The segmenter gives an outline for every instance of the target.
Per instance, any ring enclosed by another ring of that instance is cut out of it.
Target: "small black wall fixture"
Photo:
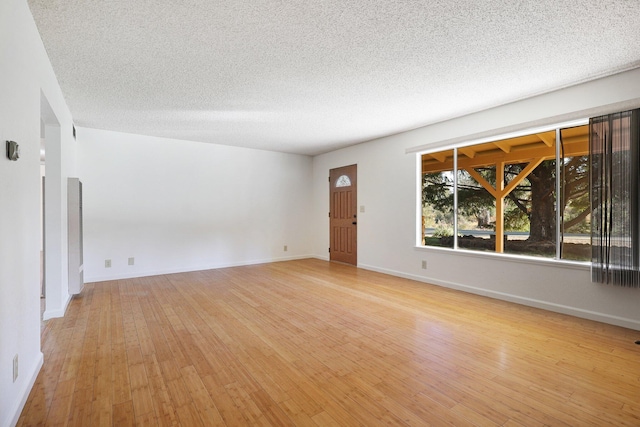
[[[9,160],[13,161],[17,161],[20,155],[20,151],[19,146],[15,141],[6,141],[7,147],[7,156]]]

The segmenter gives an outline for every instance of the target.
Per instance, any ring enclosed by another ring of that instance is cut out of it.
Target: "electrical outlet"
[[[111,259],[106,259],[105,262],[105,268],[111,268]]]
[[[423,269],[427,269],[427,262],[426,260],[422,260],[421,267]]]
[[[129,266],[133,266],[135,261],[134,257],[129,257],[128,260],[128,264]]]
[[[13,382],[15,382],[17,380],[18,376],[18,354],[16,354],[13,359]]]
[[[284,249],[283,249],[285,252],[288,251],[288,246],[286,245],[284,245]]]

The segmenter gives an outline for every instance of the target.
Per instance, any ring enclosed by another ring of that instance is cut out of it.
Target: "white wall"
[[[310,231],[312,161],[310,157],[186,141],[181,141],[83,128],[78,128],[78,153],[79,175],[83,183],[84,223],[84,265],[86,282],[282,260],[310,256]],[[127,260],[134,256],[135,264],[129,267]],[[112,268],[105,268],[106,259],[111,259]]]
[[[533,262],[492,254],[468,253],[432,248],[416,248],[418,175],[416,154],[406,152],[413,147],[427,145],[439,146],[442,140],[450,142],[475,134],[495,133],[497,129],[523,128],[534,122],[550,122],[558,118],[575,118],[589,109],[601,111],[640,104],[640,68],[631,71],[516,103],[314,157],[314,252],[317,257],[327,258],[329,193],[327,178],[329,169],[354,163],[358,163],[358,204],[366,209],[358,217],[358,263],[361,267],[490,296],[606,322],[640,330],[640,290],[591,284],[588,267],[557,263],[542,260]],[[421,270],[421,260],[427,260],[428,270]]]
[[[40,162],[39,157],[40,139],[41,93],[46,98],[62,127],[59,150],[65,158],[61,163],[60,174],[68,174],[74,166],[70,153],[75,149],[71,134],[71,118],[26,2],[22,0],[3,0],[0,4],[0,243],[0,427],[14,424],[42,363],[40,347],[40,320],[39,255],[41,243],[40,228]],[[7,161],[5,154],[5,140],[15,140],[20,144],[21,158],[16,162]],[[12,375],[12,361],[15,354],[19,355],[19,376],[14,384]],[[58,309],[63,311],[63,300],[69,300],[63,288],[57,290],[60,296]],[[59,253],[64,250],[66,242],[60,240],[57,244]],[[63,286],[64,280],[61,276],[57,286]],[[65,268],[61,267],[60,275],[66,274]],[[67,213],[62,210],[60,218]]]

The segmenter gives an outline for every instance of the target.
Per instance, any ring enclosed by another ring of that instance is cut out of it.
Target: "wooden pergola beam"
[[[502,141],[497,141],[493,143],[496,146],[505,153],[510,153],[512,148],[512,146],[506,142]]]
[[[437,152],[435,153],[430,153],[429,155],[441,163],[445,162],[447,157],[447,152]]]
[[[465,168],[464,170],[472,177],[486,190],[495,198],[497,197],[497,193],[495,188],[483,177],[476,170],[472,168]]]
[[[458,152],[462,153],[463,154],[469,158],[473,159],[475,157],[476,153],[471,146],[467,147],[464,147],[458,148]]]
[[[527,163],[534,159],[542,158],[544,160],[555,159],[555,147],[549,147],[542,143],[536,145],[513,147],[510,153],[505,153],[501,151],[476,152],[474,157],[462,156],[458,156],[458,169],[467,169],[490,166],[502,161],[506,164],[523,163]],[[571,138],[564,141],[564,153],[566,157],[585,155],[589,154],[589,149],[588,138]],[[428,173],[441,172],[453,169],[453,159],[448,159],[443,162],[435,162],[426,156],[433,156],[433,154],[423,155],[422,166],[422,173]],[[462,153],[461,149],[457,150]]]
[[[543,158],[539,158],[531,161],[515,178],[511,180],[500,195],[501,197],[505,197],[509,195],[523,180],[527,178],[527,177],[537,166],[541,164],[544,160]]]
[[[539,133],[535,135],[544,143],[549,147],[553,147],[555,143],[555,137],[549,135],[545,133]]]
[[[504,179],[504,170],[506,163],[500,162],[496,162],[496,184],[495,188],[478,172],[472,168],[464,168],[465,171],[488,192],[495,198],[496,210],[496,226],[495,235],[496,239],[495,244],[496,252],[501,253],[504,251],[504,200],[522,181],[528,177],[533,170],[545,160],[545,157],[531,160],[519,174],[506,185]]]

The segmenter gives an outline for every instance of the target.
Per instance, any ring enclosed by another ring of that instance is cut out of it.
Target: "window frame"
[[[500,133],[473,139],[463,140],[454,144],[442,145],[436,143],[432,149],[414,151],[416,157],[416,232],[415,249],[430,251],[452,251],[458,254],[468,256],[505,258],[514,261],[539,264],[554,264],[561,263],[568,266],[573,266],[579,269],[590,268],[592,261],[582,261],[570,260],[561,258],[561,222],[558,218],[562,216],[560,197],[556,197],[555,207],[556,213],[556,249],[555,256],[551,258],[500,252],[482,252],[459,248],[457,235],[458,229],[458,194],[457,189],[458,149],[491,142],[545,132],[555,131],[557,142],[563,129],[585,125],[589,125],[589,117],[574,120],[559,122],[547,125],[522,129],[514,132]],[[440,152],[453,149],[454,191],[454,241],[453,248],[423,245],[422,223],[422,155]],[[560,177],[561,159],[562,154],[559,144],[555,144],[555,155],[556,177]],[[555,188],[556,194],[560,194],[561,179],[556,178]]]

